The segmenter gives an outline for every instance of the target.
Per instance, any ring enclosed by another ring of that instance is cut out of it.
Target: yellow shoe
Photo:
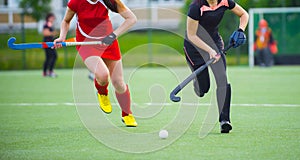
[[[100,107],[102,110],[104,112],[108,114],[112,112],[112,107],[110,102],[109,97],[108,95],[101,95],[98,93],[97,92],[98,98],[98,102],[99,100]]]
[[[130,114],[127,116],[122,117],[122,122],[125,123],[126,127],[136,127],[138,125],[136,121],[135,120],[134,116],[131,114]]]

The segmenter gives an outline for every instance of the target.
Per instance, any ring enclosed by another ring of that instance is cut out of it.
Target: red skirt
[[[121,59],[121,54],[118,42],[116,39],[110,46],[100,45],[96,45],[76,46],[76,48],[84,62],[88,57],[93,56],[98,56],[104,59],[114,60],[116,61]]]

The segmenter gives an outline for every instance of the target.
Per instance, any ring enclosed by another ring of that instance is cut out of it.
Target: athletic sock
[[[109,83],[107,83],[107,84],[103,86],[99,85],[97,81],[95,80],[97,79],[94,79],[94,83],[96,88],[97,89],[99,94],[102,95],[108,95],[108,88],[107,90],[108,86]]]
[[[228,83],[226,87],[221,87],[217,88],[217,98],[219,110],[220,115],[219,118],[219,122],[224,121],[229,121],[230,123],[230,112],[231,96],[231,87]]]
[[[130,93],[127,84],[126,87],[126,91],[124,93],[120,94],[116,92],[115,91],[116,97],[122,110],[122,117],[127,116],[129,115],[127,114],[132,114],[130,107],[131,107]]]

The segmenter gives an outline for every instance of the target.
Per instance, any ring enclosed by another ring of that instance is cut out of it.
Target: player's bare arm
[[[248,13],[239,5],[237,3],[236,5],[231,11],[235,14],[240,17],[240,21],[239,28],[243,30],[244,32],[246,28],[248,23],[249,17]]]
[[[114,35],[119,36],[125,32],[134,25],[137,21],[137,19],[133,12],[119,0],[116,0],[118,13],[126,20],[114,31]]]
[[[125,32],[135,24],[137,20],[136,16],[133,13],[128,7],[124,5],[122,1],[118,0],[115,0],[116,5],[116,9],[115,9],[112,7],[113,10],[117,11],[125,20],[118,28],[109,35],[105,37],[102,41],[105,45],[111,45],[114,40],[119,36]]]
[[[220,56],[218,56],[217,52],[213,49],[197,36],[197,33],[199,22],[189,17],[187,17],[187,36],[188,38],[193,44],[202,49],[208,53],[209,53],[210,57],[210,58],[214,58],[216,59],[215,63],[216,62],[220,59]]]
[[[66,13],[63,20],[62,19],[61,25],[60,34],[59,38],[55,39],[54,42],[54,43],[59,42],[63,42],[66,38],[66,36],[68,32],[70,24],[70,22],[74,16],[75,14],[75,12],[71,10],[71,9],[67,7]],[[60,45],[55,45],[55,48],[59,48],[63,46]]]
[[[235,48],[245,43],[246,41],[246,34],[245,36],[244,32],[247,26],[249,17],[248,13],[240,6],[237,3],[236,5],[231,11],[235,14],[240,17],[240,20],[239,29],[232,34],[230,38],[230,44],[232,44],[234,48]]]

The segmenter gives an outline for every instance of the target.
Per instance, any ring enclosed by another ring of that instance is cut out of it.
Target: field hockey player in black
[[[184,43],[184,48],[187,62],[193,72],[207,61],[213,57],[215,60],[211,67],[213,73],[217,84],[217,100],[219,111],[219,118],[221,133],[229,133],[232,128],[230,117],[231,87],[227,79],[226,66],[226,55],[221,52],[224,48],[224,43],[218,31],[220,21],[221,21],[226,10],[230,10],[240,19],[239,26],[237,26],[237,30],[233,32],[229,40],[229,45],[231,45],[235,48],[245,43],[246,41],[246,37],[244,33],[246,27],[248,23],[248,13],[240,6],[232,0],[194,0],[190,5],[188,13],[187,22],[186,37]],[[194,81],[194,91],[199,97],[203,97],[209,90],[210,86],[210,81],[208,69],[207,68],[201,72]]]

